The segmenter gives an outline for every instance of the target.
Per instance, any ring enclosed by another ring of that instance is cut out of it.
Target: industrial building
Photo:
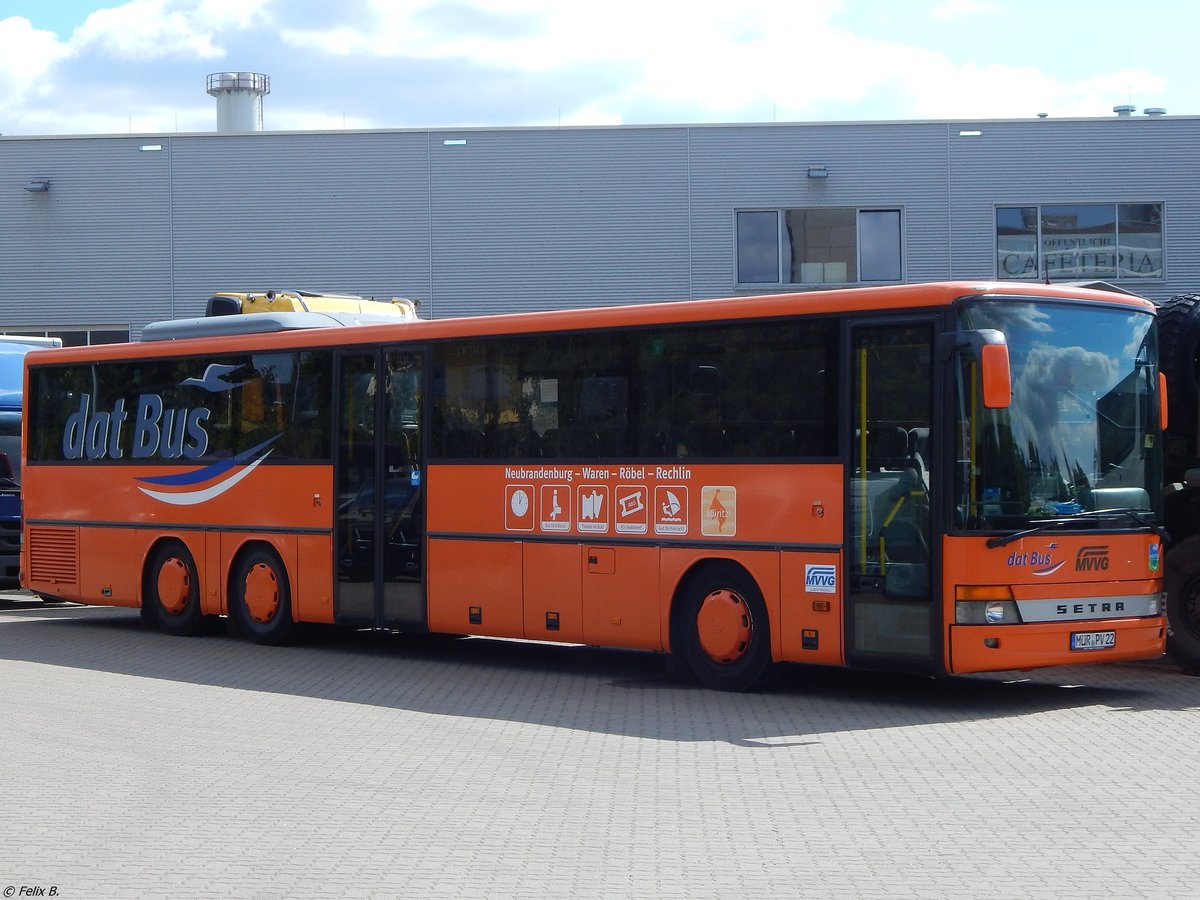
[[[1200,287],[1200,188],[1196,159],[1200,119],[1122,106],[1103,118],[575,127],[512,127],[301,132],[263,131],[262,103],[270,80],[256,73],[217,73],[207,83],[217,101],[218,129],[210,133],[0,137],[0,331],[61,334],[68,343],[123,340],[154,320],[200,315],[213,290],[305,289],[415,298],[425,318],[476,314],[954,279],[1102,280],[1155,300]]]

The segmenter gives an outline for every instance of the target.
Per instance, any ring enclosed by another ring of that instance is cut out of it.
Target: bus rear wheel
[[[142,619],[171,635],[196,635],[205,621],[200,608],[199,579],[194,561],[186,546],[181,541],[171,540],[159,545],[151,557],[146,569],[142,603]]]
[[[285,643],[291,635],[294,624],[291,612],[290,590],[285,570],[277,555],[272,551],[258,546],[241,556],[231,579],[230,614],[239,633],[260,644],[277,645]]]
[[[682,592],[673,621],[673,647],[699,681],[713,689],[731,691],[749,691],[765,683],[772,667],[769,627],[765,603],[757,584],[744,570],[731,564],[708,566],[692,577]]]

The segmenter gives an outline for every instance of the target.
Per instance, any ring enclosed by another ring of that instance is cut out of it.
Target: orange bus
[[[40,595],[83,603],[134,607],[165,632],[191,635],[211,617],[227,616],[232,631],[264,644],[284,643],[299,622],[566,642],[670,652],[708,686],[739,691],[759,686],[775,662],[795,662],[947,674],[1157,657],[1164,645],[1158,493],[1165,384],[1157,369],[1153,306],[1129,295],[1062,285],[946,283],[341,327],[336,314],[274,313],[157,323],[136,343],[44,351],[27,358],[23,584]]]

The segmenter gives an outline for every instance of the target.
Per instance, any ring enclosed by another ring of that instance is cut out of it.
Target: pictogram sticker
[[[569,484],[548,484],[540,486],[540,529],[544,532],[568,532],[572,526],[572,492]]]
[[[588,484],[577,487],[578,530],[582,532],[595,533],[605,533],[609,531],[609,487],[605,485]]]
[[[534,520],[533,499],[534,493],[532,485],[516,485],[510,484],[505,487],[505,529],[511,531],[532,531]]]
[[[617,485],[615,493],[615,529],[617,533],[632,534],[644,534],[648,532],[647,488],[643,485]]]
[[[701,494],[701,531],[704,535],[728,537],[736,535],[737,521],[736,487],[727,486],[703,486]]]
[[[682,535],[688,533],[688,487],[680,485],[668,485],[655,487],[654,514],[654,525],[655,533],[662,534]]]

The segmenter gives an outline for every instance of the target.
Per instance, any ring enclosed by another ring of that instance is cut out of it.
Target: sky
[[[1193,61],[1200,31],[1200,5],[1190,0],[1090,0],[1086,3],[1009,0],[608,0],[602,3],[543,0],[0,0],[0,135],[33,135],[202,132],[216,129],[216,101],[205,92],[207,74],[252,71],[270,76],[271,93],[263,99],[266,130],[320,130],[502,126],[598,126],[656,124],[1111,116],[1116,105],[1166,109],[1169,115],[1200,115],[1200,84]]]

